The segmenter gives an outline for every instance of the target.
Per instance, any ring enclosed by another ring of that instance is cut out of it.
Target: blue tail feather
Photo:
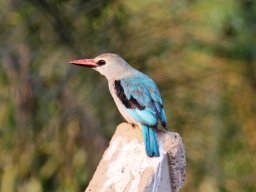
[[[159,149],[158,144],[156,131],[152,128],[148,127],[144,125],[142,125],[141,124],[142,130],[144,141],[146,152],[149,157],[158,157],[160,156],[159,151]]]

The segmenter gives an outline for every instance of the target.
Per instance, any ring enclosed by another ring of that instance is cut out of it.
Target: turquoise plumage
[[[159,157],[159,150],[156,131],[159,120],[165,129],[166,123],[166,118],[163,106],[161,97],[156,85],[151,79],[142,73],[139,73],[127,78],[125,78],[120,80],[120,84],[122,88],[124,94],[122,102],[126,105],[127,111],[136,122],[141,125],[145,146],[146,151],[148,156],[153,157]]]

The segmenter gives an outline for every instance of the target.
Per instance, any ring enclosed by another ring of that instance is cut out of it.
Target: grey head
[[[97,71],[103,75],[108,79],[121,79],[128,76],[132,75],[132,74],[137,72],[138,71],[133,68],[122,58],[119,55],[111,53],[104,53],[92,59],[83,59],[72,61],[69,63],[81,66],[89,67]]]

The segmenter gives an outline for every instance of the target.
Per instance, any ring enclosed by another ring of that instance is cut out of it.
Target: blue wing
[[[121,100],[126,107],[130,115],[139,123],[152,127],[156,127],[159,119],[164,129],[166,126],[166,118],[163,106],[161,97],[157,87],[154,82],[150,78],[145,75],[141,75],[139,76],[134,76],[116,81],[115,82],[115,87],[117,91],[117,95]]]

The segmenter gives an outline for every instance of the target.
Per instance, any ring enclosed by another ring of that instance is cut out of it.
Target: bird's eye
[[[96,63],[100,66],[101,66],[106,64],[106,61],[104,60],[100,60]]]

